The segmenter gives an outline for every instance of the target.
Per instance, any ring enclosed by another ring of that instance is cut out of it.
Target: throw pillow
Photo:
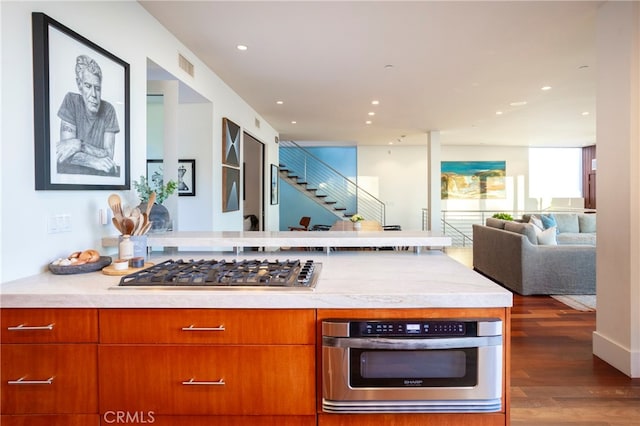
[[[520,234],[525,235],[530,242],[534,245],[538,243],[537,238],[537,234],[535,230],[536,227],[533,225],[525,223],[513,222],[506,222],[504,230]]]
[[[545,230],[550,228],[553,227],[557,229],[557,224],[554,215],[550,214],[551,215],[542,215],[540,218],[542,222],[543,226]]]
[[[543,230],[537,237],[539,246],[540,245],[557,245],[556,234],[556,226]]]
[[[583,233],[596,233],[596,214],[582,214],[578,216],[580,232]]]
[[[574,213],[560,213],[554,215],[558,232],[559,233],[576,233],[580,232],[579,225],[578,215]]]
[[[535,226],[537,229],[538,230],[542,231],[544,228],[544,226],[541,219],[536,216],[532,215],[529,220],[528,223],[529,223]]]

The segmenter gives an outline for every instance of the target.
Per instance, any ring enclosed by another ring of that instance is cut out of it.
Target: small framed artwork
[[[195,159],[187,159],[185,160],[178,160],[178,196],[196,196],[196,178]]]
[[[222,118],[223,122],[222,163],[229,166],[238,167],[240,166],[240,153],[241,137],[240,126],[239,126],[227,118]]]
[[[273,163],[271,166],[271,196],[270,205],[277,205],[279,202],[279,167]]]
[[[240,188],[240,169],[224,166],[222,168],[222,208],[223,212],[235,211],[239,210],[239,202],[240,196],[239,192]]]
[[[178,159],[178,196],[195,196],[196,192],[196,182],[195,159]],[[163,181],[163,160],[159,159],[149,159],[147,162],[147,180],[150,182],[158,182]]]
[[[129,64],[43,13],[33,12],[32,17],[34,104],[35,190],[121,190],[130,189],[130,94],[129,90],[130,75]]]

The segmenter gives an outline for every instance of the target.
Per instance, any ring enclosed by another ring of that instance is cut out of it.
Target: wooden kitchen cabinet
[[[97,311],[93,309],[63,309],[7,308],[0,310],[0,315],[2,327],[0,336],[2,344],[9,343],[97,343],[98,337],[98,320]]]
[[[314,347],[310,345],[283,345],[211,346],[101,345],[99,353],[100,365],[100,404],[102,413],[109,410],[140,411],[152,411],[158,415],[187,415],[222,414],[231,415],[290,414],[294,415],[311,414],[315,412],[315,377]]]
[[[97,345],[98,327],[96,310],[88,309],[2,309],[0,313],[2,321],[1,367],[0,404],[3,424],[14,425],[98,424]]]
[[[138,413],[152,413],[154,423],[162,425],[234,424],[271,425],[316,425],[315,310],[151,309],[101,309],[100,314],[99,376],[100,399],[99,404],[102,415],[113,412]]]
[[[101,309],[100,314],[100,342],[104,344],[109,343],[155,343],[204,344],[265,344],[269,345],[290,344],[315,344],[315,311],[294,309],[263,310],[229,309]]]
[[[152,422],[147,420],[147,423],[153,423],[154,426],[316,426],[316,418],[313,414],[312,416],[155,416]],[[103,425],[106,426],[113,423],[104,422]]]
[[[100,420],[98,415],[88,415],[76,414],[74,415],[3,415],[1,423],[4,426],[93,426],[91,425],[100,426]]]

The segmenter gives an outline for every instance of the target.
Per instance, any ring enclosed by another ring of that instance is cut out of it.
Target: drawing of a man
[[[111,104],[101,99],[102,81],[102,70],[95,60],[85,55],[77,56],[75,68],[76,80],[79,93],[70,92],[66,94],[58,112],[58,116],[61,120],[60,129],[60,141],[56,144],[57,172],[63,174],[86,174],[108,176],[120,176],[120,167],[114,162],[115,136],[120,130],[115,110]]]

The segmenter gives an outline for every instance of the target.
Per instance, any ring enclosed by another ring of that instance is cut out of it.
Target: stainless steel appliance
[[[166,288],[183,289],[187,288],[200,289],[264,289],[311,290],[315,287],[321,267],[319,263],[309,260],[303,262],[299,260],[260,260],[246,259],[229,261],[223,260],[208,259],[199,261],[168,260],[122,277],[117,288]]]
[[[340,413],[387,412],[493,412],[502,411],[502,320],[496,319],[343,320],[331,319],[322,322],[323,411]]]

